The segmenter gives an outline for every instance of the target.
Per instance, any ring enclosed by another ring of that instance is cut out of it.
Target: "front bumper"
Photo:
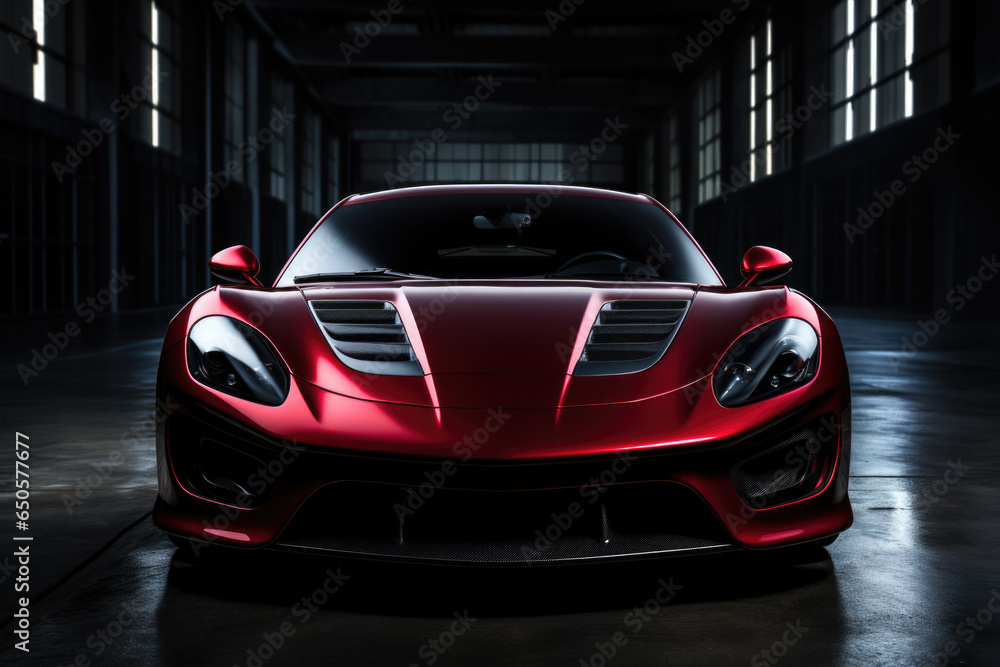
[[[490,412],[383,404],[376,407],[398,429],[404,430],[413,411],[436,423],[440,432],[438,449],[451,456],[422,456],[333,447],[326,443],[284,441],[244,423],[175,388],[163,389],[160,405],[170,407],[157,433],[160,492],[154,510],[155,524],[171,534],[234,547],[288,549],[384,559],[492,564],[600,560],[781,547],[821,539],[849,528],[853,518],[847,493],[850,412],[837,391],[826,392],[763,424],[751,422],[745,431],[670,446],[625,448],[575,456],[531,456],[514,459],[479,458],[483,451],[546,451],[554,440],[590,429],[593,441],[637,441],[629,421],[637,406],[598,406],[567,411],[536,409],[493,411],[494,419],[508,420],[495,430],[489,429]],[[679,407],[646,404],[647,414],[663,414]],[[337,396],[336,401],[371,408],[366,402]],[[677,392],[652,401],[680,401]],[[761,470],[760,461],[776,462],[773,470]],[[782,490],[801,472],[799,484]]]

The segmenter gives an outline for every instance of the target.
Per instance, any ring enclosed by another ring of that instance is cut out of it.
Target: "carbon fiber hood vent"
[[[312,301],[309,305],[316,320],[335,354],[342,363],[355,370],[366,373],[380,375],[411,376],[423,375],[423,371],[416,357],[398,313],[392,303],[384,301],[345,300],[341,301]]]
[[[632,373],[646,370],[659,361],[671,343],[687,311],[690,302],[681,300],[621,300],[604,303],[590,331],[582,354],[574,370],[574,376],[590,376]]]

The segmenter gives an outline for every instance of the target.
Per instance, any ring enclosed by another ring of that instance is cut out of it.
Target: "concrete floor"
[[[613,566],[487,571],[252,556],[207,566],[184,562],[148,519],[155,492],[151,405],[159,339],[169,314],[155,311],[98,320],[89,325],[26,387],[16,372],[64,321],[2,328],[0,403],[0,488],[2,636],[0,664],[63,665],[446,665],[471,664],[604,665],[614,649],[614,664],[888,664],[997,664],[1000,659],[1000,621],[989,607],[1000,608],[1000,438],[995,427],[1000,403],[1000,326],[964,324],[959,316],[908,359],[901,352],[902,339],[918,331],[918,315],[835,310],[847,347],[854,391],[854,453],[850,488],[857,523],[819,558],[784,562],[742,557],[672,560]],[[16,430],[31,436],[31,654],[13,650],[13,450]],[[338,569],[342,587],[314,610],[304,605]],[[664,606],[654,601],[663,579],[677,594]],[[953,463],[963,472],[946,474]]]

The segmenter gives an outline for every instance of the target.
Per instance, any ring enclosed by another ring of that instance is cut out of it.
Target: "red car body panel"
[[[431,462],[518,465],[611,460],[620,454],[666,461],[654,475],[617,484],[660,481],[680,485],[698,495],[736,546],[755,548],[785,546],[831,536],[851,525],[852,515],[847,493],[849,396],[848,371],[834,322],[805,296],[782,287],[727,288],[680,284],[505,279],[487,280],[364,282],[299,286],[295,288],[213,287],[186,305],[168,326],[160,363],[159,394],[165,408],[158,433],[159,495],[153,517],[168,533],[232,546],[257,547],[275,544],[301,506],[320,490],[352,480],[334,476],[321,465],[286,467],[260,507],[240,507],[205,496],[182,481],[171,429],[175,414],[203,410],[263,438],[303,447],[319,463],[323,455]],[[802,319],[814,328],[820,338],[820,364],[811,382],[778,396],[735,408],[721,407],[712,389],[712,375],[719,361],[741,334],[768,321],[787,317]],[[763,509],[749,507],[737,491],[719,452],[774,432],[779,425],[803,424],[832,414],[832,455],[815,490],[791,502]],[[266,337],[291,374],[288,396],[280,406],[261,405],[200,384],[188,371],[185,340],[196,321],[220,314],[247,323]],[[685,318],[663,358],[646,371],[602,376],[572,375],[601,305],[627,299],[691,300]],[[413,376],[368,375],[347,367],[336,357],[309,309],[310,300],[379,300],[394,304],[424,374]],[[469,185],[450,188],[418,188],[346,198],[336,206],[353,206],[384,198],[468,190]],[[576,189],[578,194],[658,203],[645,196]],[[468,438],[501,415],[504,424],[480,443]],[[525,192],[526,186],[488,186],[483,190]],[[466,490],[459,474],[446,487]],[[509,489],[525,490],[512,476]],[[403,484],[389,478],[369,482]]]

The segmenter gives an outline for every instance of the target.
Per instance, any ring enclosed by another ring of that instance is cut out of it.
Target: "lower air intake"
[[[518,565],[677,555],[733,550],[732,543],[706,505],[691,491],[670,481],[612,485],[603,492],[584,495],[580,488],[494,491],[439,488],[427,499],[418,488],[365,482],[336,482],[316,492],[302,506],[276,543],[277,547],[397,560],[430,561],[484,565]]]
[[[753,509],[762,509],[798,500],[817,493],[828,479],[837,444],[836,438],[824,437],[819,433],[829,433],[824,424],[832,423],[832,416],[828,416],[826,422],[815,422],[785,435],[770,439],[756,446],[757,452],[737,462],[730,467],[730,477],[735,488],[745,503]]]

